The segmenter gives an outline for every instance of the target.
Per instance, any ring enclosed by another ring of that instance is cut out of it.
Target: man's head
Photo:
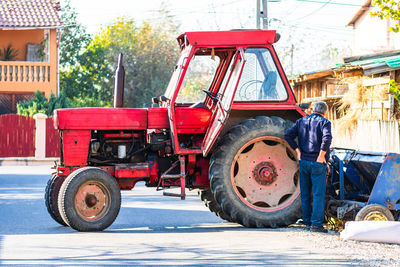
[[[326,115],[325,114],[328,109],[328,105],[323,101],[317,101],[316,103],[315,101],[313,108],[313,112],[318,113],[322,115]]]

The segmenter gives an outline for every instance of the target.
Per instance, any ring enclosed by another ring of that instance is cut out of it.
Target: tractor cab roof
[[[182,50],[188,44],[193,46],[212,47],[221,47],[248,46],[254,46],[261,45],[272,44],[277,41],[278,35],[275,30],[232,30],[230,31],[211,31],[191,32],[187,32],[180,35],[177,39],[179,44]]]

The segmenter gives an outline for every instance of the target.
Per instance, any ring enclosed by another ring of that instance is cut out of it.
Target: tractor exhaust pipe
[[[114,98],[114,108],[119,108],[123,107],[124,93],[124,88],[125,72],[123,64],[123,54],[121,53],[120,52],[118,60],[118,64],[115,73],[115,79]]]

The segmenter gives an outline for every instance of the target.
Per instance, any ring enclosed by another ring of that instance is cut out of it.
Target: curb
[[[24,157],[3,157],[5,158],[0,158],[0,166],[29,166],[50,165],[55,165],[54,161],[59,161],[59,157],[49,158],[44,158]]]

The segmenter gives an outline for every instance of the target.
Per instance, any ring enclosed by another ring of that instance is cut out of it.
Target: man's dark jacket
[[[329,158],[329,150],[331,143],[332,139],[331,130],[331,122],[316,112],[310,115],[297,120],[295,124],[287,131],[284,137],[285,139],[293,149],[297,149],[299,146],[301,153],[301,160],[315,161],[317,160],[320,150],[326,151],[326,160],[330,159]],[[298,138],[299,145],[294,139]]]

